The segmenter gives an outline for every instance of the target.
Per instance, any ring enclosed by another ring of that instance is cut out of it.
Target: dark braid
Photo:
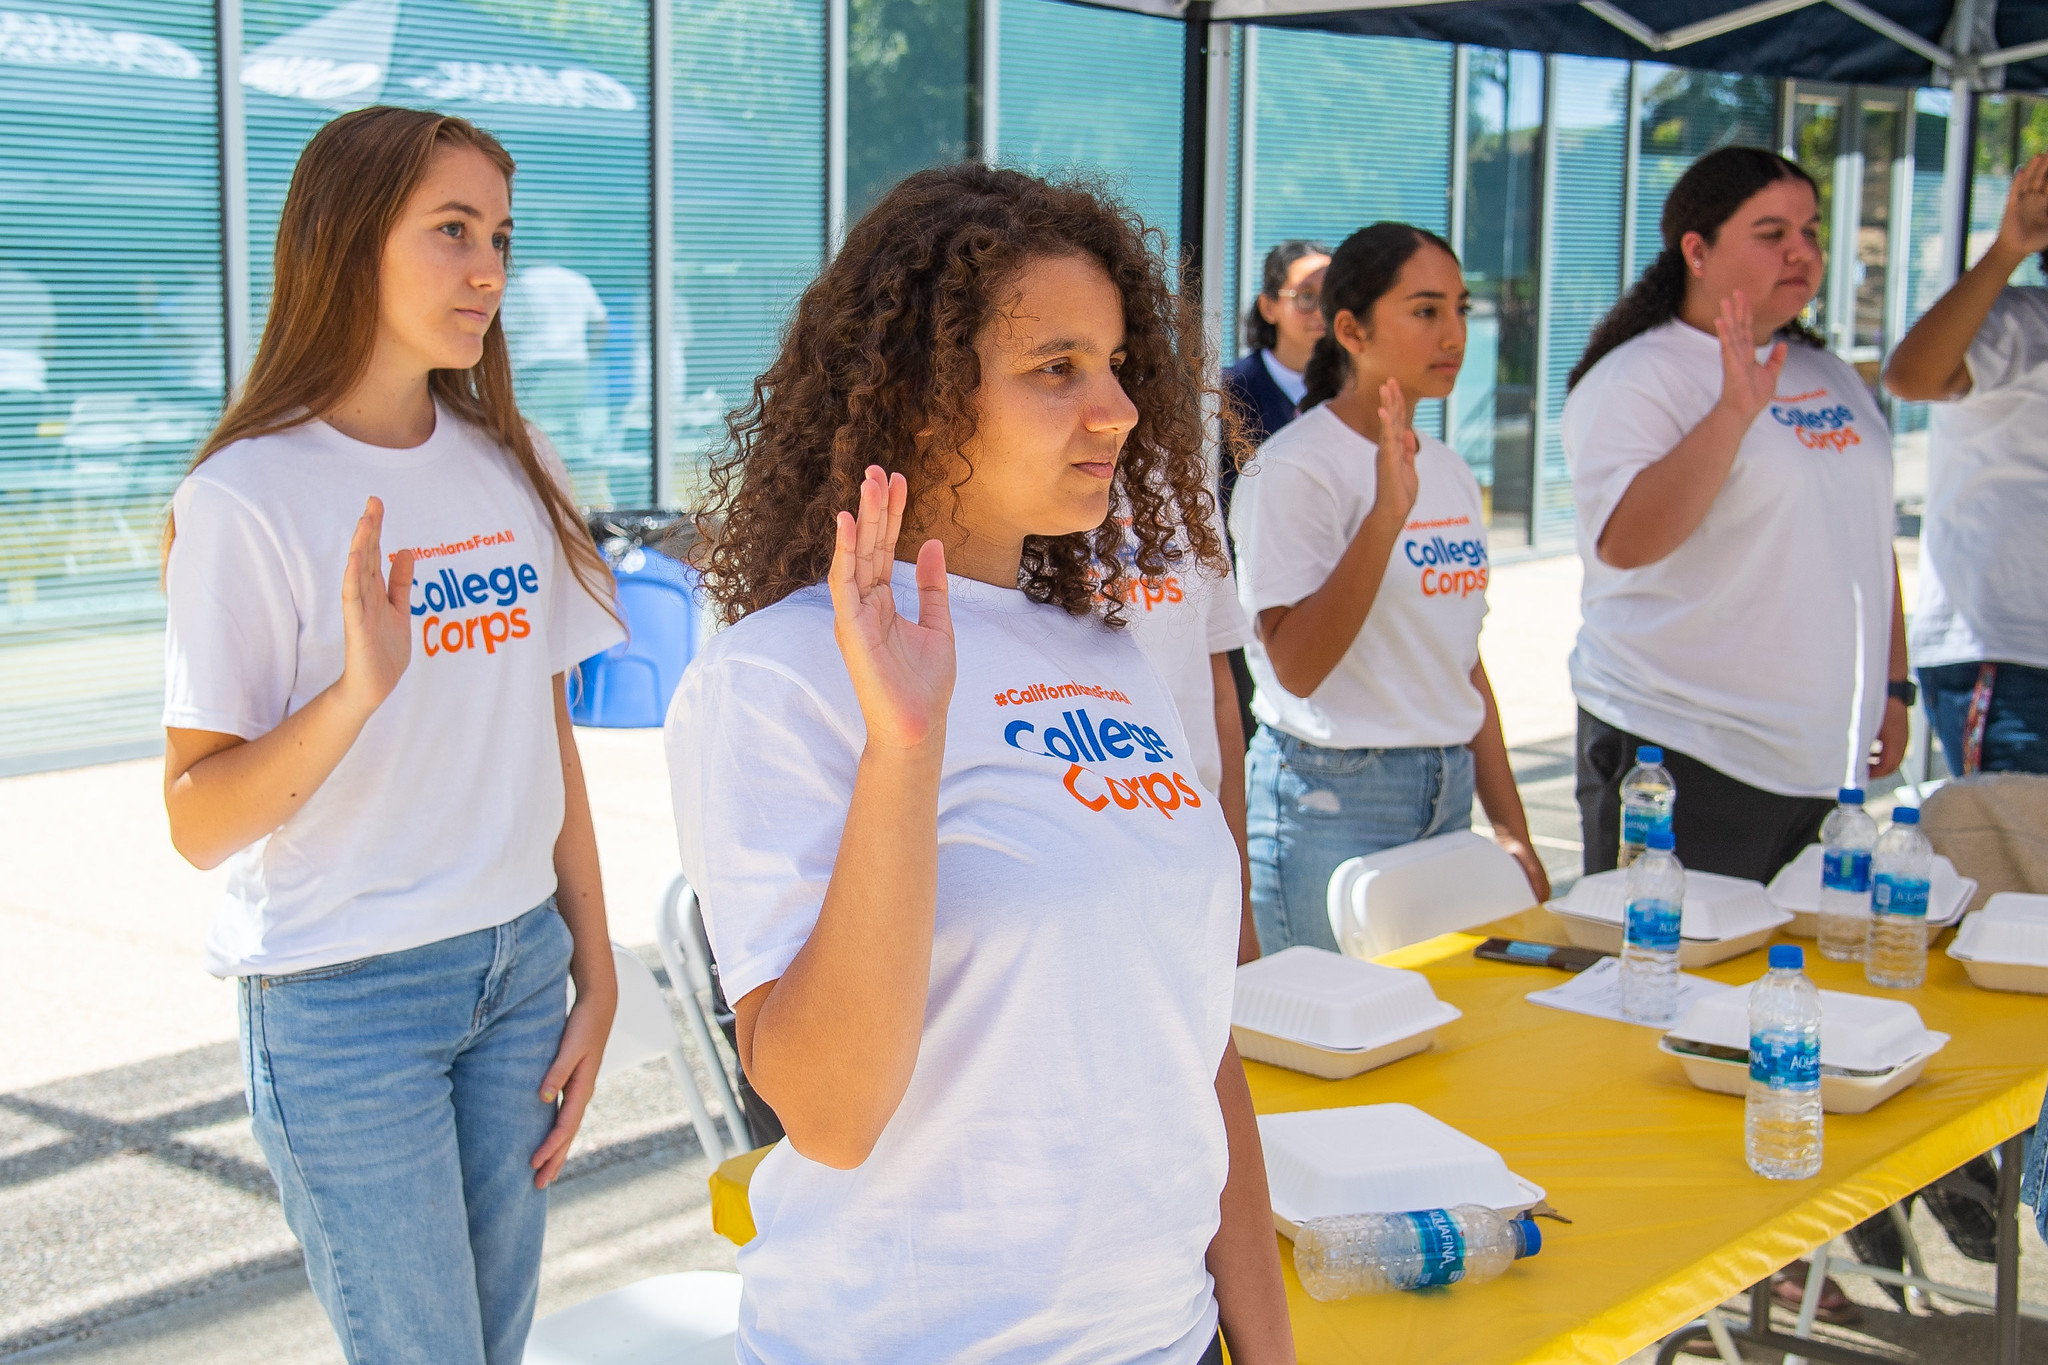
[[[1643,275],[1593,331],[1583,356],[1567,377],[1567,389],[1574,387],[1604,356],[1628,341],[1671,320],[1682,311],[1688,277],[1680,246],[1687,233],[1697,233],[1712,244],[1722,226],[1755,194],[1781,180],[1799,178],[1819,192],[1810,175],[1791,160],[1760,148],[1733,145],[1710,153],[1693,164],[1672,188],[1663,208],[1660,225],[1663,249]],[[1796,318],[1778,329],[1778,335],[1824,349],[1824,341]]]
[[[1303,412],[1339,394],[1350,369],[1350,356],[1335,339],[1335,314],[1347,310],[1368,330],[1373,306],[1393,288],[1403,267],[1422,247],[1434,245],[1456,260],[1456,254],[1445,240],[1430,231],[1402,223],[1378,222],[1351,234],[1333,253],[1322,291],[1322,312],[1327,325],[1324,335],[1317,340],[1304,374],[1306,390],[1298,408]]]
[[[1318,240],[1292,239],[1277,244],[1268,254],[1264,262],[1261,295],[1278,303],[1280,290],[1285,287],[1288,269],[1297,261],[1309,255],[1329,255],[1329,248]],[[1278,344],[1277,327],[1260,314],[1256,299],[1247,308],[1244,320],[1244,340],[1247,351],[1270,350]]]

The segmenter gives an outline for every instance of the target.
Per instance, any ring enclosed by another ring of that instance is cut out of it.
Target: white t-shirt
[[[1968,352],[1972,391],[1957,401],[1934,404],[1929,439],[1929,483],[1918,594],[1908,641],[1916,664],[1932,665],[1993,660],[2048,669],[2048,287],[2009,287],[1999,296]]]
[[[1252,641],[1245,650],[1256,686],[1253,713],[1265,724],[1318,746],[1343,749],[1455,746],[1471,742],[1484,720],[1484,702],[1472,681],[1490,571],[1480,490],[1468,466],[1451,448],[1432,437],[1420,436],[1417,459],[1418,493],[1365,622],[1335,669],[1307,699],[1282,689],[1262,644]],[[1266,609],[1297,604],[1324,586],[1376,501],[1376,447],[1321,403],[1269,438],[1239,479],[1231,513],[1242,605],[1253,620]]]
[[[1186,732],[1196,775],[1206,792],[1219,791],[1222,774],[1222,753],[1215,725],[1213,655],[1244,647],[1252,641],[1252,632],[1238,600],[1235,577],[1226,569],[1219,579],[1188,556],[1185,569],[1177,569],[1159,578],[1130,583],[1125,590],[1125,619],[1138,643],[1171,692]],[[1215,533],[1222,542],[1221,527]]]
[[[1196,786],[1174,703],[1128,633],[957,575],[949,579],[958,663],[938,805],[937,905],[926,1021],[910,1086],[865,1163],[846,1172],[809,1161],[785,1141],[758,1167],[748,1194],[758,1236],[739,1252],[743,1362],[1190,1363],[1209,1346],[1217,1316],[1204,1256],[1217,1228],[1228,1150],[1213,1083],[1228,1035],[1240,895],[1237,853],[1217,803]],[[814,585],[718,634],[690,666],[671,706],[666,731],[684,873],[700,894],[727,998],[735,1000],[782,975],[812,931],[833,870],[864,738],[864,724],[833,635],[829,595]],[[916,615],[913,569],[895,566],[899,609]]]
[[[589,360],[588,327],[608,318],[608,311],[588,278],[577,271],[555,264],[540,264],[523,271],[514,278],[503,305],[508,342],[515,369],[541,363],[587,364]]]
[[[1269,375],[1287,398],[1298,406],[1306,392],[1305,373],[1285,366],[1278,361],[1270,350],[1262,350],[1260,354],[1264,365]]]
[[[320,421],[227,446],[187,476],[173,498],[176,534],[168,563],[165,725],[259,738],[340,678],[345,657],[340,585],[354,528],[369,495],[385,501],[383,552],[415,548],[412,652],[406,671],[331,774],[288,822],[231,858],[226,899],[206,938],[206,968],[217,976],[289,973],[414,947],[505,922],[540,904],[557,886],[551,857],[564,810],[551,678],[621,639],[621,629],[575,580],[538,499],[513,458],[444,408],[431,438],[413,449],[389,449],[356,442]],[[535,432],[544,457],[566,484],[559,462]]]
[[[1777,395],[1746,433],[1726,480],[1701,525],[1672,553],[1652,565],[1625,571],[1602,563],[1593,547],[1635,474],[1664,456],[1706,416],[1721,394],[1718,339],[1675,320],[1624,343],[1600,361],[1566,399],[1560,434],[1572,474],[1583,577],[1583,623],[1570,664],[1578,704],[1600,720],[1682,752],[1754,787],[1790,796],[1832,796],[1844,778],[1856,661],[1853,583],[1862,587],[1864,622],[1863,737],[1865,748],[1883,720],[1894,590],[1891,444],[1885,420],[1865,384],[1844,361],[1798,342],[1790,344]]]

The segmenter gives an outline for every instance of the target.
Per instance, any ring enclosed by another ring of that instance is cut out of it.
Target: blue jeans
[[[1264,954],[1301,944],[1337,950],[1327,911],[1327,886],[1341,862],[1427,837],[1469,828],[1474,792],[1473,759],[1468,747],[1339,750],[1322,748],[1262,725],[1252,741],[1247,760],[1247,829],[1254,918]]]
[[[538,1095],[563,1033],[571,938],[551,899],[505,924],[406,950],[283,976],[249,976],[240,982],[242,1053],[254,1131],[278,1186],[286,1219],[305,1252],[309,1279],[351,1365],[519,1365],[535,1307],[547,1201],[528,1162],[552,1126],[556,1110]]]
[[[1980,751],[1980,771],[2048,773],[2048,670],[2010,663],[1998,663]],[[1963,773],[1965,729],[1970,701],[1980,668],[1976,662],[1918,668],[1923,702],[1953,774]]]

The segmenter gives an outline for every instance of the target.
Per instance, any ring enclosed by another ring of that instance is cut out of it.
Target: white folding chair
[[[741,1282],[736,1273],[699,1271],[651,1277],[547,1316],[530,1329],[523,1365],[723,1365],[734,1360]],[[665,1057],[681,1089],[702,1147],[713,1165],[747,1148],[742,1125],[734,1124],[735,1139],[729,1154],[695,1082],[664,995],[651,970],[634,953],[615,942],[612,946],[619,993],[617,1010],[598,1078]],[[716,1053],[708,1053],[708,1067],[715,1073],[721,1068]],[[686,982],[676,993],[687,1001],[692,997]]]
[[[1332,932],[1343,953],[1367,959],[1441,934],[1467,929],[1530,907],[1535,898],[1520,864],[1497,844],[1470,831],[1458,831],[1345,861],[1333,873],[1326,896]]]
[[[600,1080],[617,1070],[638,1066],[657,1058],[666,1058],[682,1092],[703,1151],[714,1165],[747,1149],[746,1140],[736,1125],[730,1150],[723,1140],[699,1090],[664,995],[651,970],[632,951],[614,942],[612,946],[619,993],[617,1010],[599,1073]],[[706,1068],[715,1074],[722,1068],[716,1053],[708,1053]],[[687,999],[687,988],[676,992]]]
[[[656,908],[655,931],[657,946],[673,988],[710,1075],[714,1096],[724,1109],[730,1131],[741,1144],[740,1151],[750,1150],[755,1144],[741,1105],[737,1102],[697,993],[712,991],[711,956],[697,895],[684,876],[677,874],[664,892]]]
[[[652,1277],[554,1313],[536,1323],[528,1338],[522,1365],[729,1365],[736,1359],[736,1334],[742,1277],[730,1272],[692,1271]]]

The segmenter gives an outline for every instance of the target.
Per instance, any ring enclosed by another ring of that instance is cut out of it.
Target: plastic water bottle
[[[1655,829],[1670,830],[1675,798],[1675,785],[1669,771],[1662,766],[1663,752],[1660,747],[1644,745],[1637,748],[1635,766],[1624,776],[1621,786],[1622,824],[1617,867],[1629,868],[1648,846],[1647,837]]]
[[[1864,791],[1847,786],[1838,793],[1838,805],[1822,825],[1823,865],[1818,920],[1818,945],[1821,953],[1832,960],[1851,961],[1863,959],[1869,930],[1872,851],[1878,838],[1875,822],[1863,808]]]
[[[1685,873],[1674,853],[1672,832],[1668,824],[1648,832],[1646,850],[1628,869],[1624,948],[1621,959],[1621,994],[1623,1014],[1640,1023],[1672,1024],[1676,1014]]]
[[[1872,906],[1866,957],[1866,978],[1871,984],[1896,990],[1922,986],[1926,975],[1928,903],[1933,851],[1918,827],[1919,810],[1902,805],[1894,810],[1892,823],[1877,842],[1873,859]]]
[[[1527,1217],[1513,1217],[1488,1207],[1466,1204],[1454,1208],[1390,1214],[1357,1214],[1312,1219],[1302,1224],[1294,1245],[1294,1259],[1300,1282],[1312,1298],[1323,1302],[1365,1294],[1489,1280],[1501,1274],[1517,1259],[1537,1254],[1541,1247],[1541,1230]]]
[[[1755,1173],[1771,1179],[1805,1179],[1820,1172],[1823,1152],[1823,1115],[1820,1088],[1820,1046],[1822,1007],[1818,990],[1803,972],[1803,951],[1795,945],[1775,945],[1769,951],[1769,973],[1752,987],[1749,1008],[1750,1019],[1749,1078],[1745,1110],[1746,1161]]]

